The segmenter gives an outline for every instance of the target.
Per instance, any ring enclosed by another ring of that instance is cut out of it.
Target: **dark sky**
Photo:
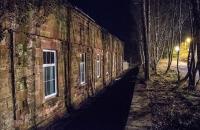
[[[80,8],[81,9],[91,17],[99,24],[110,31],[112,33],[116,35],[122,39],[122,40],[126,40],[129,30],[130,21],[129,0],[69,0],[72,4]]]
[[[69,0],[69,1],[72,5],[76,6],[82,10],[92,18],[96,21],[96,23],[100,25],[106,29],[111,33],[117,36],[126,43],[125,49],[125,53],[126,57],[129,57],[133,51],[131,48],[134,46],[131,40],[133,36],[131,36],[133,31],[134,31],[133,27],[136,26],[133,21],[133,17],[130,15],[132,14],[130,10],[130,1],[132,0]]]

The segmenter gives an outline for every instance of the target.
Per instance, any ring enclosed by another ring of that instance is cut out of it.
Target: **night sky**
[[[136,26],[133,21],[133,19],[131,15],[132,14],[130,10],[130,0],[69,0],[69,1],[72,5],[76,6],[82,10],[92,18],[96,21],[96,23],[107,29],[109,32],[115,35],[125,42],[125,53],[126,57],[130,57],[131,53],[133,50],[131,49],[134,43],[131,40],[133,29],[134,31],[133,27]]]

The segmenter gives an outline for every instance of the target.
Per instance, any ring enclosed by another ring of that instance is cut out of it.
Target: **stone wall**
[[[40,128],[44,129],[48,124],[61,117],[71,108],[78,109],[90,96],[94,96],[113,80],[121,74],[121,59],[123,56],[123,46],[121,41],[109,33],[106,36],[106,40],[104,37],[103,29],[84,13],[79,10],[72,7],[62,7],[59,13],[64,16],[60,19],[56,16],[58,14],[50,14],[42,24],[36,27],[35,24],[34,17],[30,17],[29,23],[25,26],[16,24],[16,26],[11,33],[6,33],[4,40],[0,42],[0,130],[11,130],[15,128],[22,130],[33,128]],[[56,53],[56,65],[57,91],[56,95],[50,98],[45,98],[43,58],[43,50],[54,50]],[[85,84],[80,84],[80,53],[86,53],[86,80]],[[100,77],[97,77],[96,68],[97,55],[100,55]]]
[[[48,123],[60,115],[61,115],[66,111],[64,97],[64,68],[62,48],[61,41],[53,38],[58,36],[59,31],[57,30],[58,26],[57,22],[54,16],[50,15],[47,20],[39,29],[37,36],[31,36],[27,35],[20,30],[21,29],[19,26],[19,32],[14,33],[14,53],[15,73],[14,71],[15,76],[16,106],[16,118],[17,125],[15,126],[21,129],[27,129],[33,126],[37,126],[38,124],[43,125]],[[43,49],[48,50],[55,50],[57,58],[57,89],[58,91],[56,96],[51,99],[45,99],[44,93],[43,60]],[[29,31],[28,29],[24,31]]]
[[[11,81],[10,64],[10,58],[9,45],[7,44],[8,38],[8,33],[6,33],[5,38],[1,43],[0,41],[0,129],[3,130],[12,130],[13,128],[14,123],[13,118],[13,103],[12,92]]]

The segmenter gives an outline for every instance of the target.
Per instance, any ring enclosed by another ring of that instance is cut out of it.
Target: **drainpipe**
[[[94,90],[93,83],[93,47],[91,47],[92,45],[91,46],[90,33],[90,22],[88,21],[87,25],[88,23],[88,43],[90,46],[89,54],[90,52],[89,56],[90,54],[90,62],[91,68],[88,68],[88,70],[91,69],[91,75],[88,75],[88,80],[89,78],[88,83],[89,81],[89,85],[88,88],[89,86],[89,91],[91,91],[91,95],[90,93],[89,96],[94,96],[94,92],[93,88]]]
[[[13,115],[14,123],[16,123],[16,118],[17,120],[16,113],[16,95],[15,86],[16,88],[15,83],[15,77],[14,62],[14,51],[13,36],[13,30],[11,29],[8,30],[9,38],[8,46],[9,48],[9,59],[10,61],[9,70],[11,82],[12,97],[13,107]]]
[[[92,42],[90,38],[90,34],[89,32],[89,37],[91,48],[91,82],[92,92],[92,96],[96,95],[95,94],[95,84],[94,71],[94,46],[95,42],[93,40]],[[90,30],[90,27],[89,28]]]
[[[71,73],[71,54],[72,56],[71,51],[71,34],[70,36],[71,30],[71,16],[72,18],[71,13],[71,6],[67,7],[67,15],[68,13],[67,17],[68,15],[67,22],[67,30],[68,28],[67,35],[67,79],[66,77],[67,81],[66,87],[67,89],[67,99],[66,97],[67,101],[65,102],[67,102],[68,112],[74,111],[73,110],[73,108],[71,102],[71,83],[70,79]]]
[[[111,51],[112,49],[111,54],[111,82],[113,82],[113,51],[114,53],[113,46],[113,37],[111,35]]]
[[[102,64],[103,68],[102,66],[103,72],[103,77],[102,75],[103,79],[103,86],[104,88],[106,84],[105,81],[106,76],[105,69],[105,65],[106,67],[105,62],[106,64],[105,59],[106,53],[105,55],[106,50],[105,52],[106,48],[106,42],[105,33],[106,32],[102,31],[102,36],[103,50],[103,63]],[[104,38],[105,38],[105,39],[104,40]]]

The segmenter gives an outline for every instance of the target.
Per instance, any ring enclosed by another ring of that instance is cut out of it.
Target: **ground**
[[[106,87],[105,90],[95,97],[91,97],[90,101],[86,104],[79,110],[74,112],[74,115],[73,113],[65,118],[60,120],[56,123],[49,126],[49,129],[58,130],[124,130],[125,128],[130,109],[130,105],[132,100],[138,69],[133,69],[120,78],[117,79],[114,83],[109,86]]]
[[[176,73],[173,66],[171,71],[170,69],[169,74],[163,74],[164,66],[163,68],[162,63],[159,68],[159,70],[158,75],[156,75],[152,76],[147,88],[149,93],[151,111],[152,115],[152,129],[156,129],[177,130],[177,129],[184,130],[190,130],[199,129],[200,127],[199,120],[200,122],[200,92],[198,91],[189,91],[186,89],[187,83],[183,86],[181,87],[176,84]],[[181,70],[182,78],[185,74],[185,72],[184,63],[182,63],[181,66]]]
[[[152,75],[150,81],[145,82],[142,78],[141,72],[138,76],[138,69],[136,68],[130,71],[105,89],[104,91],[95,97],[92,97],[91,100],[80,109],[72,114],[52,125],[50,128],[56,130],[195,130],[200,128],[200,91],[188,91],[185,87],[181,87],[177,86],[176,81],[177,76],[175,70],[170,70],[168,74],[163,74],[165,68],[159,66],[157,75]]]

